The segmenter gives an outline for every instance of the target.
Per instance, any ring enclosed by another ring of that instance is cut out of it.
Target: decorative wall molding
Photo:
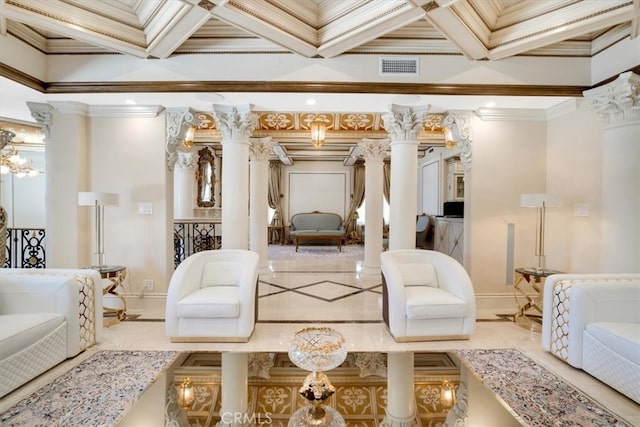
[[[53,123],[53,108],[51,105],[44,103],[27,102],[27,105],[31,113],[31,115],[42,128],[45,137],[44,142],[48,142],[50,135],[50,127]]]
[[[569,113],[576,111],[581,103],[583,102],[583,98],[571,98],[557,105],[546,110],[546,119],[551,120],[562,116]]]
[[[508,121],[512,120],[527,121],[546,121],[547,119],[545,110],[539,109],[512,109],[486,108],[483,107],[476,110],[476,115],[484,121]]]
[[[472,113],[469,111],[451,111],[445,115],[442,121],[442,125],[451,129],[453,139],[461,148],[461,154],[460,156],[464,167],[467,172],[471,169],[472,151],[472,146],[471,123]]]
[[[165,149],[167,156],[167,165],[169,170],[172,170],[177,160],[177,155],[178,151],[189,151],[189,149],[183,145],[186,133],[190,126],[197,126],[195,112],[189,108],[168,108],[166,114],[166,134]]]
[[[97,105],[93,106],[89,106],[88,113],[89,117],[113,117],[118,118],[122,117],[139,118],[155,118],[164,110],[164,106],[156,105],[143,106],[133,105]]]
[[[640,75],[630,72],[626,72],[619,75],[617,79],[605,85],[590,90],[584,91],[584,96],[593,107],[596,112],[605,122],[607,126],[626,124],[633,122],[640,121]]]

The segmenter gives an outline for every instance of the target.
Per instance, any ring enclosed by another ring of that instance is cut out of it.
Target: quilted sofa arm
[[[558,274],[547,277],[544,290],[542,344],[545,350],[575,367],[582,368],[583,331],[590,322],[625,322],[640,323],[638,283],[640,282],[640,274]]]

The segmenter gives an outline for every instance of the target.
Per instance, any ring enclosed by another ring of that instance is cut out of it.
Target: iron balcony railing
[[[6,257],[4,268],[45,268],[46,264],[45,239],[45,228],[7,228]]]
[[[221,222],[206,222],[195,220],[182,220],[180,221],[174,221],[174,262],[176,267],[189,256],[199,251],[218,249],[221,247]]]

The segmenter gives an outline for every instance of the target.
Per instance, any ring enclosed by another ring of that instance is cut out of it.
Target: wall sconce
[[[545,269],[545,255],[544,250],[545,232],[546,208],[551,207],[561,207],[561,197],[542,193],[533,193],[531,194],[521,194],[521,207],[531,207],[537,209],[536,238],[535,255],[538,259],[537,266],[530,270],[542,273]]]
[[[445,142],[445,147],[449,149],[455,148],[457,145],[457,141],[454,140],[451,128],[447,127],[446,126],[443,130]]]
[[[455,394],[455,385],[447,380],[443,380],[440,389],[440,401],[445,409],[450,409],[454,406],[456,397]]]
[[[181,408],[186,411],[191,409],[196,399],[194,386],[192,381],[189,377],[185,377],[181,384],[177,387],[178,389],[178,397],[177,401]]]
[[[89,192],[78,192],[78,205],[83,206],[95,206],[95,235],[96,239],[95,248],[95,255],[97,255],[97,264],[92,266],[98,268],[106,266],[104,252],[104,206],[119,206],[119,196],[115,193]]]
[[[195,128],[196,127],[190,126],[187,131],[185,135],[185,140],[184,138],[183,144],[184,148],[189,149],[193,147],[194,146],[195,136]]]
[[[324,143],[326,132],[326,124],[324,120],[317,117],[312,121],[310,125],[311,137],[312,143],[315,148],[320,148]]]

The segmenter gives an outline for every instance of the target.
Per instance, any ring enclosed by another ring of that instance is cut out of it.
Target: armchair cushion
[[[235,262],[221,261],[216,261],[212,262],[208,262],[204,265],[201,282],[201,287],[238,285],[239,279],[239,271],[242,267]]]
[[[417,286],[421,286],[438,287],[438,283],[436,271],[431,263],[406,263],[401,271],[402,278],[406,287]]]
[[[432,319],[449,318],[464,317],[467,311],[467,302],[455,296],[450,293],[437,288],[423,288],[411,287],[405,289],[406,305],[406,314],[408,319]]]
[[[637,346],[640,341],[640,324],[635,323],[604,322],[588,323],[585,329],[587,333],[601,343],[607,348],[613,350],[621,356],[640,366],[640,348]]]
[[[20,313],[18,314],[10,314],[2,316],[0,331],[0,361],[43,339],[52,331],[65,322],[64,315],[57,313]]]
[[[235,318],[239,316],[240,312],[240,303],[234,286],[211,286],[197,290],[178,301],[177,313],[179,317],[208,318]]]

